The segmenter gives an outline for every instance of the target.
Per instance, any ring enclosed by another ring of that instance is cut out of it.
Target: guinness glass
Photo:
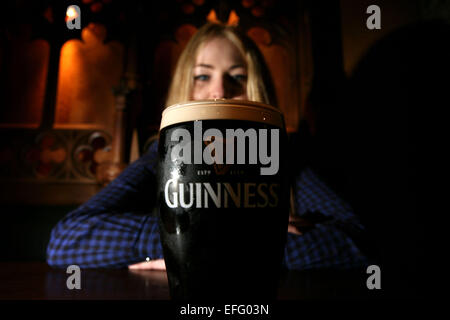
[[[163,112],[160,130],[158,192],[160,207],[159,214],[160,230],[171,295],[173,299],[200,299],[205,300],[228,299],[275,299],[287,231],[289,194],[286,176],[286,135],[283,116],[276,108],[261,103],[233,100],[209,100],[184,103],[169,107]]]

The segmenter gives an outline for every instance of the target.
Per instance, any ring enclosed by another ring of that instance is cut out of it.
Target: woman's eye
[[[210,76],[208,75],[198,75],[194,77],[194,80],[205,81],[209,80],[210,78]]]
[[[236,80],[240,82],[248,80],[247,79],[247,75],[243,74],[239,74],[235,75],[232,75],[232,77],[235,81]]]

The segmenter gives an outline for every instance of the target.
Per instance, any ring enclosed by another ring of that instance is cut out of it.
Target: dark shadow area
[[[0,261],[46,261],[46,250],[50,237],[50,232],[54,225],[77,206],[10,206],[1,205],[0,209],[2,216],[2,221],[0,235],[0,243],[2,244]]]
[[[317,82],[311,94],[311,103],[318,120],[316,124],[317,135],[304,144],[303,155],[309,153],[307,159],[302,161],[313,166],[319,173],[344,199],[350,203],[367,227],[367,239],[359,239],[360,245],[375,264],[380,265],[382,273],[382,288],[390,297],[405,297],[426,294],[420,289],[424,283],[424,266],[430,262],[424,258],[426,228],[423,222],[437,217],[431,208],[419,214],[419,202],[423,202],[426,191],[434,187],[422,179],[424,170],[435,170],[432,165],[436,156],[433,146],[439,136],[436,132],[444,107],[448,105],[448,63],[450,52],[446,45],[450,36],[450,25],[439,21],[429,21],[415,24],[397,30],[375,44],[361,60],[348,80],[344,79],[332,89]],[[300,133],[308,130],[300,129]]]

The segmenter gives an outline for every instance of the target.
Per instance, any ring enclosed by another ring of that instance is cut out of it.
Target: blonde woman
[[[166,105],[169,106],[181,102],[192,100],[225,98],[230,99],[242,99],[267,103],[276,106],[275,94],[270,74],[261,53],[253,42],[234,27],[225,26],[217,24],[208,24],[198,30],[184,50],[178,61],[170,88]]]
[[[125,171],[86,203],[70,213],[53,228],[47,251],[47,260],[50,265],[60,267],[76,264],[82,267],[127,267],[133,269],[165,269],[156,215],[152,214],[156,200],[156,182],[157,144],[155,141],[142,157],[129,166]],[[190,100],[211,99],[240,99],[262,102],[276,106],[274,89],[269,72],[262,56],[253,42],[236,28],[217,24],[205,24],[192,38],[179,58],[169,91],[166,106]],[[289,227],[284,262],[286,267],[292,269],[307,269],[328,267],[339,268],[351,268],[367,264],[366,260],[357,247],[341,226],[357,230],[361,228],[349,207],[344,203],[324,184],[317,177],[312,170],[306,169],[295,178],[293,204],[297,217],[317,215],[322,222],[297,228]]]

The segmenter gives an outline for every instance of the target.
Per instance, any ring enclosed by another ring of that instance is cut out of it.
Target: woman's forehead
[[[240,64],[246,66],[245,59],[240,52],[240,51],[235,44],[228,39],[223,37],[216,37],[206,41],[203,45],[199,47],[197,54],[196,61],[196,65],[214,65],[224,63],[231,63],[234,65]]]

